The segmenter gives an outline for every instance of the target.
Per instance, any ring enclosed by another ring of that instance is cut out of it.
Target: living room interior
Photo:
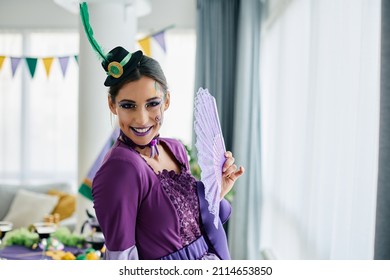
[[[226,228],[232,259],[351,259],[364,260],[390,258],[388,248],[390,226],[386,218],[390,210],[386,202],[389,197],[386,153],[389,139],[384,130],[387,113],[386,82],[382,80],[388,60],[381,48],[389,36],[383,26],[390,24],[381,17],[387,7],[382,0],[313,1],[307,0],[229,0],[224,2],[215,0],[89,0],[89,20],[95,36],[107,52],[117,45],[127,46],[132,52],[139,49],[160,62],[166,74],[171,94],[171,102],[161,134],[181,141],[186,147],[194,175],[201,176],[196,160],[193,112],[195,95],[199,87],[208,88],[216,99],[227,148],[236,154],[236,161],[246,169],[246,173],[230,194],[233,213]],[[76,240],[80,236],[86,236],[95,230],[91,183],[96,170],[117,136],[117,123],[107,106],[107,89],[103,84],[105,74],[85,35],[80,18],[77,0],[17,0],[0,2],[0,221],[11,221],[14,227],[5,237],[17,229],[25,229],[44,221],[54,221]],[[24,259],[36,257],[23,252]]]

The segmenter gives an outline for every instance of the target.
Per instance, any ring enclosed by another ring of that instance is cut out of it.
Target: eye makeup
[[[118,103],[119,107],[121,108],[128,109],[132,109],[136,107],[136,106],[135,102],[134,102],[127,100],[123,100],[119,102]]]
[[[161,105],[162,103],[162,99],[159,97],[155,97],[148,99],[146,102],[145,107],[148,108],[152,109]],[[138,107],[134,101],[130,100],[122,100],[118,102],[118,106],[124,109],[134,109]]]
[[[146,103],[145,107],[155,107],[159,106],[162,102],[163,101],[159,98],[157,98],[153,100]]]

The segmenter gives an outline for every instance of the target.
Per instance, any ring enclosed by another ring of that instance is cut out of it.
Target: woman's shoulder
[[[93,187],[96,193],[96,187],[101,188],[101,187],[105,188],[105,185],[111,185],[117,184],[124,188],[129,185],[122,182],[130,182],[134,185],[141,186],[148,185],[150,172],[148,167],[138,153],[121,142],[120,141],[116,141],[106,155],[93,180]],[[119,186],[117,189],[121,189]]]
[[[142,159],[137,152],[130,148],[119,140],[117,140],[113,145],[109,151],[108,151],[102,164],[102,166],[109,164],[124,165],[130,165],[132,168],[140,170],[145,165],[141,164],[143,160]]]

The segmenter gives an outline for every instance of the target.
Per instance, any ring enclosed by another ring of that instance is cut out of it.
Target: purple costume
[[[204,195],[204,185],[190,174],[187,154],[182,144],[176,140],[164,138],[160,138],[160,144],[169,150],[182,170],[178,175],[173,171],[164,170],[156,174],[139,153],[119,140],[117,140],[105,158],[93,181],[92,191],[96,215],[105,237],[106,248],[105,259],[230,259],[226,237],[222,224],[229,218],[231,211],[231,206],[224,198],[220,203],[220,219],[218,229],[213,224],[213,215],[209,213]]]

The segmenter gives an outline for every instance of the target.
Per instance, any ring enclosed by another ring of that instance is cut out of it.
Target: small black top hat
[[[120,46],[118,46],[111,50],[106,56],[107,60],[103,60],[102,65],[108,76],[103,84],[108,87],[113,86],[123,81],[138,65],[143,56],[143,52],[139,50],[133,53],[128,52],[127,50]]]
[[[142,51],[137,51],[133,53],[129,53],[127,50],[120,46],[116,47],[106,54],[103,49],[95,39],[93,35],[93,31],[89,23],[89,16],[87,2],[83,2],[79,4],[80,8],[80,12],[81,20],[83,24],[86,35],[93,49],[98,55],[98,56],[102,61],[102,65],[108,76],[105,81],[104,85],[109,87],[117,84],[121,82],[136,68],[143,56]]]

